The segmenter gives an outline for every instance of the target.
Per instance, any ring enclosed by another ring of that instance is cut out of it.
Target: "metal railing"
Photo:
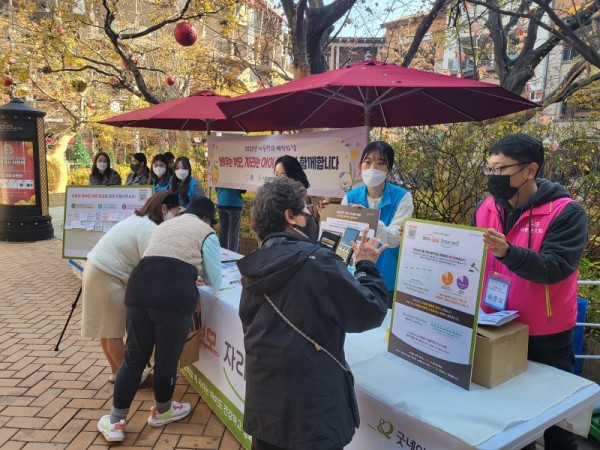
[[[600,286],[600,280],[579,280],[578,283],[579,286]],[[576,326],[596,328],[600,328],[600,323],[577,322]],[[575,355],[575,359],[600,359],[600,355]]]

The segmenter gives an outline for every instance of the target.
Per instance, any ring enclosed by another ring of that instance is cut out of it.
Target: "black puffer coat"
[[[244,419],[244,428],[246,432],[273,445],[292,450],[320,450],[344,447],[350,442],[355,430],[351,411],[348,385],[344,371],[323,351],[319,351],[289,326],[274,310],[262,294],[267,294],[288,319],[344,364],[344,344],[346,332],[359,332],[374,328],[381,324],[387,312],[385,284],[372,262],[359,261],[353,278],[340,258],[327,248],[319,243],[289,233],[277,233],[266,237],[261,248],[238,262],[243,284],[239,315],[243,324],[246,355],[246,393]]]

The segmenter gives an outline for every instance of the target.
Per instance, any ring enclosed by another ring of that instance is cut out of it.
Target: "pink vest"
[[[509,271],[504,264],[488,252],[482,294],[482,298],[486,291],[488,274],[493,271],[507,275],[511,280],[506,310],[518,310],[519,316],[516,320],[530,326],[529,335],[545,335],[557,333],[573,328],[576,322],[577,312],[577,289],[578,271],[576,270],[564,280],[553,284],[545,285],[528,281]],[[550,223],[572,199],[564,197],[524,211],[507,236],[507,240],[513,245],[527,248],[529,240],[531,250],[539,252]],[[479,228],[494,228],[501,231],[502,227],[493,197],[488,197],[476,212],[476,223]],[[482,309],[487,312],[494,312],[492,308],[482,305]],[[543,266],[534,270],[544,270]],[[530,234],[529,229],[530,222],[532,230]]]

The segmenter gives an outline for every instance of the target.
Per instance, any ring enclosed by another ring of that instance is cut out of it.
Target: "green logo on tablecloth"
[[[243,413],[213,384],[192,364],[181,369],[182,373],[188,381],[202,397],[215,413],[223,422],[229,430],[240,442],[247,450],[251,449],[251,437],[243,431]]]

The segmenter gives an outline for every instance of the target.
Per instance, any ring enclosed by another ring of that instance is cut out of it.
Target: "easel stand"
[[[80,287],[77,294],[75,301],[71,304],[71,310],[68,317],[64,327],[58,340],[57,344],[55,348],[55,351],[59,351],[59,346],[61,342],[68,325],[75,309],[82,292],[82,287]]]

